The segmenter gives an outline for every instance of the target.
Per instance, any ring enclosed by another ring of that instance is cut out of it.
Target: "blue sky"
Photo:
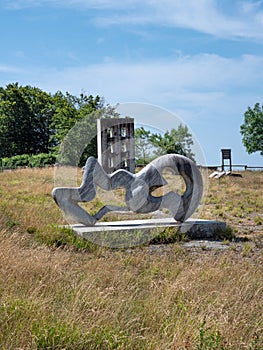
[[[258,154],[248,155],[243,147],[240,128],[247,107],[263,101],[263,1],[257,0],[184,0],[137,0],[1,0],[0,7],[1,48],[0,53],[0,86],[5,86],[13,81],[23,85],[37,86],[47,92],[66,91],[78,96],[81,92],[104,97],[107,104],[124,106],[125,114],[136,110],[127,106],[153,105],[172,112],[177,116],[174,120],[165,113],[156,118],[145,109],[138,117],[140,122],[163,130],[168,130],[176,126],[176,119],[186,124],[200,144],[207,164],[212,165],[221,164],[220,148],[232,148],[233,163],[263,166],[263,157]]]

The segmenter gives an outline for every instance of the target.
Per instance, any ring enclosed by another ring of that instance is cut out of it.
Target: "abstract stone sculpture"
[[[88,158],[84,170],[82,184],[78,188],[63,187],[53,188],[52,195],[57,204],[68,218],[87,226],[92,226],[109,211],[132,211],[136,213],[148,213],[165,208],[169,210],[173,218],[178,221],[184,221],[193,214],[200,202],[203,191],[203,186],[202,177],[199,170],[193,161],[183,156],[175,154],[167,154],[156,159],[136,174],[134,174],[122,169],[118,170],[111,174],[107,174],[95,158],[93,157]],[[95,198],[96,194],[96,185],[108,191],[120,188],[126,188],[125,201],[126,207],[107,205],[100,209],[95,215],[91,215],[77,204],[81,202],[88,202]],[[168,167],[174,174],[181,175],[186,185],[186,189],[182,195],[175,192],[171,191],[161,196],[153,196],[151,192],[160,187],[165,186],[167,182],[162,175],[162,171]]]

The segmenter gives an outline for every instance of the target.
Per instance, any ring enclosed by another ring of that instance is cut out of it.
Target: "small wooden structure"
[[[129,171],[135,174],[135,154],[134,131],[134,118],[105,118],[97,120],[97,135],[98,157],[98,161],[99,163],[107,173],[112,173],[119,169],[124,169]]]
[[[231,149],[221,149],[222,157],[222,171],[226,170],[225,169],[225,160],[228,160],[229,162],[228,167],[229,165],[229,170],[231,173],[232,169],[232,162],[231,153]]]

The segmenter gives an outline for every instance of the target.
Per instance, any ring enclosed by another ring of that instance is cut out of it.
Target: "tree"
[[[54,131],[54,139],[57,144],[60,144],[71,128],[82,119],[87,116],[92,112],[103,108],[103,100],[98,96],[94,97],[91,95],[87,96],[84,94],[82,94],[78,97],[74,96],[67,92],[66,92],[65,96],[60,90],[54,94],[53,99],[55,110],[54,116],[52,120],[52,127]],[[92,123],[91,127],[95,127]]]
[[[180,124],[177,129],[171,129],[170,131],[166,131],[163,135],[159,134],[152,134],[150,138],[150,142],[155,146],[157,150],[155,153],[159,156],[165,154],[175,153],[180,154],[186,156],[191,159],[194,159],[194,155],[191,150],[191,146],[193,145],[192,135],[189,132],[187,126]]]
[[[51,131],[50,126],[53,114],[52,103],[52,99],[51,95],[44,92],[37,88],[33,88],[29,86],[21,87],[16,83],[14,84],[8,84],[6,89],[0,87],[0,141],[1,157],[8,157],[16,155],[44,153],[48,152],[50,145],[50,135]]]
[[[103,110],[98,110],[90,113],[85,117],[79,120],[67,133],[61,142],[59,149],[58,160],[61,163],[70,165],[75,166],[83,166],[89,156],[97,157],[97,148],[96,125],[96,120],[102,117],[103,113]]]
[[[153,146],[150,141],[151,133],[149,130],[146,130],[142,127],[135,129],[135,134],[134,132],[135,140],[135,157],[137,161],[137,164],[147,164],[152,160],[153,156]]]
[[[60,163],[76,166],[83,166],[89,156],[97,157],[97,125],[96,120],[105,117],[116,117],[118,116],[113,107],[109,106],[105,107],[103,99],[98,96],[94,97],[91,95],[80,94],[79,98],[68,93],[64,96],[61,92],[57,92],[54,96],[55,106],[56,111],[53,119],[52,126],[55,131],[54,134],[54,139],[57,145],[57,150],[59,150],[59,155],[58,159]]]
[[[0,157],[8,157],[25,154],[32,155],[42,153],[57,152],[66,136],[73,127],[80,122],[81,128],[75,130],[76,134],[72,138],[70,145],[72,153],[79,154],[84,139],[88,142],[82,156],[84,160],[91,155],[96,156],[97,151],[96,132],[96,118],[102,116],[103,112],[114,113],[114,109],[108,106],[107,108],[103,107],[103,100],[98,96],[86,95],[82,93],[79,97],[71,95],[67,91],[65,95],[59,91],[52,95],[45,92],[36,87],[26,86],[19,86],[17,83],[7,85],[5,88],[0,87]],[[70,151],[64,144],[64,150]],[[100,114],[94,114],[95,111],[100,111]],[[84,131],[83,125],[87,125]],[[75,146],[72,144],[74,139]]]
[[[146,130],[142,127],[135,130],[135,136],[136,158],[137,162],[147,163],[155,156],[162,156],[160,155],[175,153],[186,156],[189,158],[194,160],[194,155],[192,152],[191,147],[193,144],[192,136],[189,132],[187,127],[180,124],[177,129],[171,129],[170,131],[166,131],[164,134],[156,133],[152,133]]]
[[[243,137],[242,141],[249,155],[250,154],[259,151],[262,156],[263,154],[263,106],[258,103],[256,103],[253,109],[249,107],[244,114],[244,123],[240,126],[240,131]]]

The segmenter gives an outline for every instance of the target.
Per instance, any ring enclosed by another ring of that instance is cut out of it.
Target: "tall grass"
[[[63,219],[50,194],[53,184],[53,169],[30,170],[0,173],[1,214],[0,247],[0,348],[4,350],[23,349],[75,349],[131,349],[150,350],[183,349],[203,350],[207,349],[260,350],[263,345],[263,316],[262,240],[262,224],[254,221],[253,217],[262,217],[262,198],[258,193],[263,177],[262,173],[246,173],[242,179],[227,179],[210,183],[208,195],[202,213],[204,217],[222,218],[222,202],[228,200],[235,209],[243,195],[243,202],[248,203],[251,210],[244,218],[235,216],[230,209],[226,211],[226,221],[248,237],[258,239],[256,246],[246,242],[242,247],[224,250],[188,249],[178,243],[156,247],[146,246],[123,250],[111,250],[79,241],[68,232],[58,228],[56,224],[63,223]],[[233,189],[228,198],[226,192],[232,185]],[[244,230],[248,222],[249,230]]]
[[[205,204],[203,209],[202,216],[208,219],[216,219],[226,221],[229,225],[233,227],[238,235],[261,236],[263,232],[262,226],[263,212],[263,173],[259,171],[247,171],[245,172],[241,172],[242,178],[238,177],[224,177],[220,179],[211,179],[209,182],[209,190],[204,201]]]

